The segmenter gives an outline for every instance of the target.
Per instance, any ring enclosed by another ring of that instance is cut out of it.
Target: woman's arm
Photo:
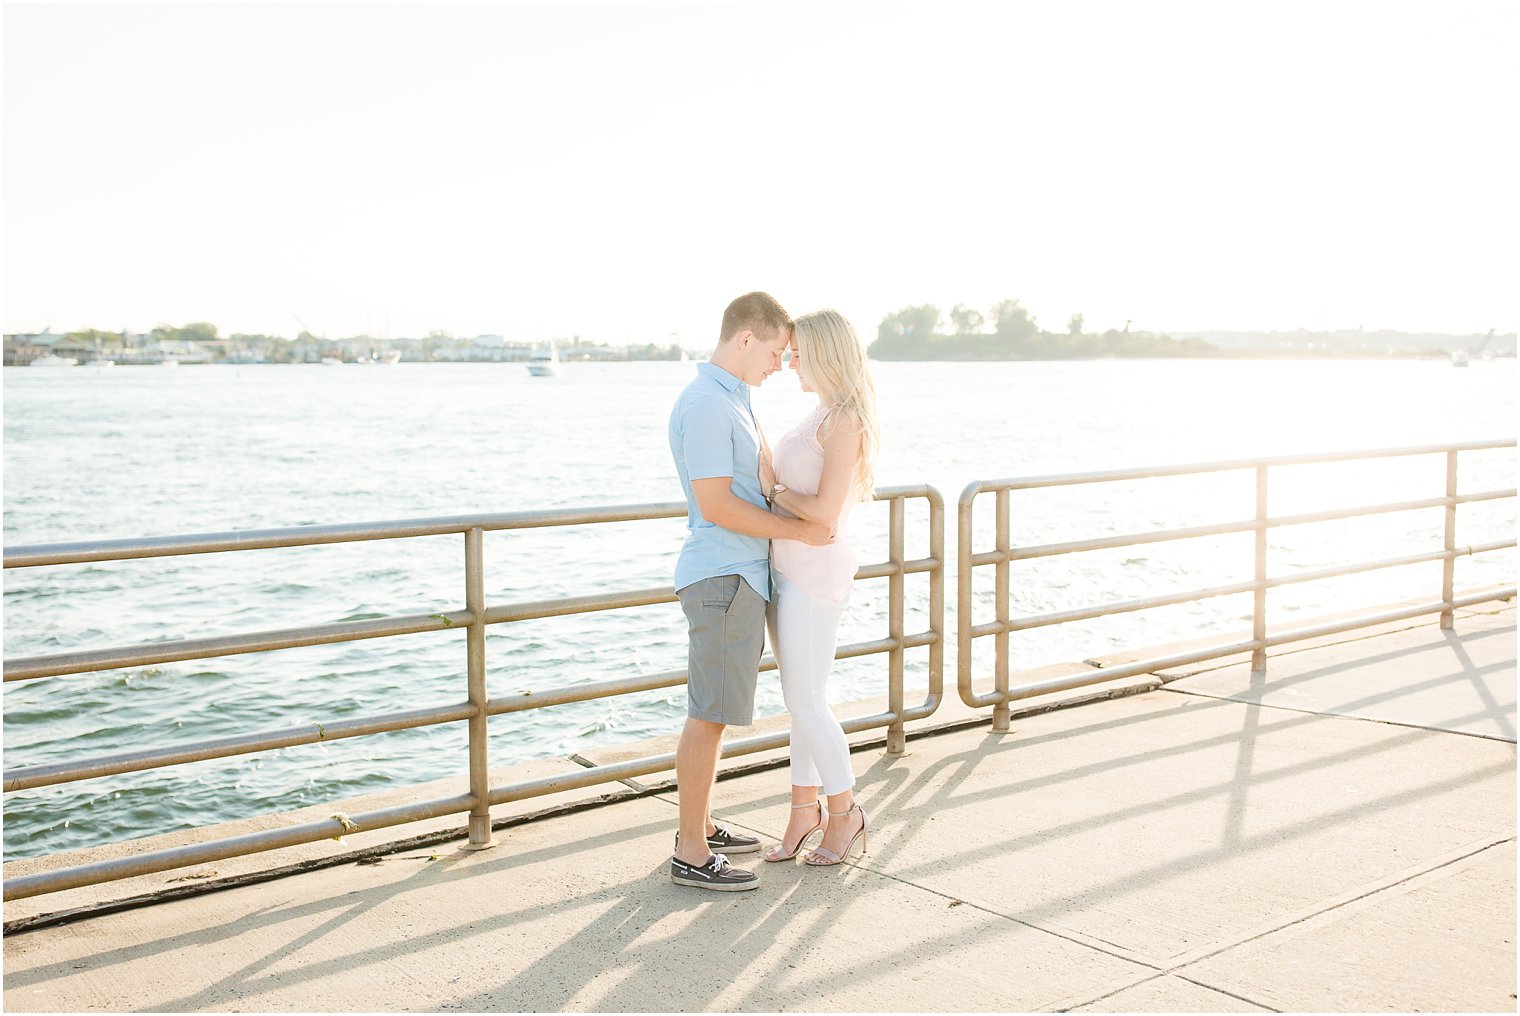
[[[836,528],[846,504],[856,493],[856,468],[862,449],[862,430],[853,417],[835,412],[831,417],[834,421],[833,429],[822,440],[824,462],[817,495],[808,495],[788,490],[774,497],[774,503],[795,516]]]
[[[833,527],[808,520],[777,515],[760,508],[733,493],[729,476],[694,480],[691,484],[700,514],[707,521],[740,534],[769,539],[792,539],[816,546],[827,545],[834,540]]]

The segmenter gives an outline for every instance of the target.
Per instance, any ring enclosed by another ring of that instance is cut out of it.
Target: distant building
[[[46,328],[43,333],[21,333],[4,335],[3,363],[7,366],[23,366],[29,364],[34,359],[52,352],[53,344],[65,337],[51,334]]]

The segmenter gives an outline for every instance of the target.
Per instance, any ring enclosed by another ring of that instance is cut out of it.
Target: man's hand
[[[832,544],[835,540],[835,532],[833,528],[824,524],[797,518],[796,522],[799,528],[799,533],[795,538],[808,545],[815,546],[826,546]]]

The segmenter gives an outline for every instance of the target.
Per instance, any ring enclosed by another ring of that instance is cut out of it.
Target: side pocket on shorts
[[[736,600],[743,579],[737,576],[723,576],[705,580],[702,592],[702,605],[704,609],[726,614]]]

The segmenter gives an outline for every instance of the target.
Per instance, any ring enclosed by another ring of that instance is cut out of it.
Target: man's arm
[[[732,492],[732,477],[713,477],[690,481],[702,517],[713,524],[743,535],[772,539],[792,539],[816,546],[827,545],[835,540],[832,527],[803,519],[787,518],[767,512]]]

